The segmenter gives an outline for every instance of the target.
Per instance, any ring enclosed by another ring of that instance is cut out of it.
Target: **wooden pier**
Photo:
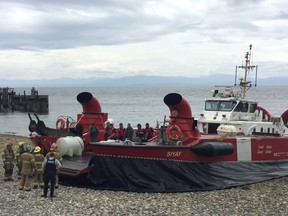
[[[0,112],[12,112],[16,111],[25,112],[44,113],[48,113],[49,111],[49,102],[48,95],[39,95],[37,90],[33,87],[31,90],[31,95],[26,95],[25,90],[23,95],[18,94],[18,96],[16,93],[13,88],[9,88],[8,87],[4,88],[0,88]]]

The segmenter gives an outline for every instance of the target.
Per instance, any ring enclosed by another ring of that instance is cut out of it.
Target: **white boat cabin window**
[[[234,111],[237,112],[247,112],[248,110],[248,104],[245,102],[239,102],[235,108]]]
[[[235,107],[236,103],[235,101],[222,101],[208,100],[207,102],[206,100],[205,106],[205,110],[208,111],[233,111],[231,110]]]
[[[256,109],[257,105],[256,103],[241,102],[240,101],[236,107],[235,107],[234,111],[237,112],[247,112],[254,113]]]
[[[254,113],[255,112],[257,107],[257,103],[251,103],[250,106],[250,113]]]
[[[210,111],[217,111],[218,109],[218,107],[219,101],[206,101],[205,104],[205,110]]]

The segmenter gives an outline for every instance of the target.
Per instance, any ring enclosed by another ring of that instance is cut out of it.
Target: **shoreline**
[[[210,191],[174,193],[143,193],[92,189],[88,188],[67,186],[61,185],[55,192],[56,197],[52,200],[48,198],[41,198],[42,189],[34,189],[28,192],[18,190],[19,180],[16,179],[17,171],[16,166],[13,173],[14,181],[8,182],[4,182],[4,177],[2,164],[1,160],[0,177],[1,192],[0,203],[1,215],[25,215],[29,216],[48,215],[131,215],[161,215],[165,216],[176,215],[196,215],[194,216],[227,215],[237,216],[246,215],[286,215],[288,211],[288,176],[259,183],[229,189]],[[31,145],[29,137],[7,134],[0,134],[1,152],[7,139],[12,139],[16,148],[19,141],[24,141]]]
[[[0,133],[0,143],[3,144],[2,146],[1,144],[1,148],[2,148],[4,144],[5,146],[5,142],[10,139],[13,143],[13,148],[15,148],[17,146],[18,142],[23,141],[24,141],[28,144],[32,145],[32,144],[31,140],[29,136],[20,135],[7,133]]]

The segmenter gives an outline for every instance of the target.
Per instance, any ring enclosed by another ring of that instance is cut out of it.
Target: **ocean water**
[[[108,118],[112,118],[116,126],[122,121],[125,125],[129,122],[135,128],[138,122],[144,125],[147,121],[152,126],[156,126],[156,121],[163,122],[165,116],[169,119],[169,108],[164,104],[163,99],[167,94],[176,92],[181,94],[188,102],[191,106],[192,114],[197,119],[204,108],[204,100],[212,96],[211,90],[216,88],[212,86],[192,86],[190,87],[144,87],[134,88],[125,87],[117,88],[113,87],[101,88],[38,88],[39,95],[49,95],[49,113],[44,115],[40,114],[38,115],[41,120],[44,121],[47,127],[55,128],[56,120],[59,115],[71,116],[76,121],[78,113],[82,113],[82,106],[76,99],[78,94],[86,91],[91,93],[100,101],[102,112],[108,112]],[[287,94],[288,90],[288,86],[261,86],[256,88],[251,88],[248,92],[246,98],[258,101],[259,105],[267,109],[275,116],[280,116],[284,111],[288,109],[288,99]],[[28,136],[30,132],[28,128],[30,120],[27,113],[16,112],[10,113],[0,113],[0,118],[1,124],[0,129],[0,133],[12,133],[14,134]],[[30,89],[26,89],[14,88],[16,93],[21,94],[30,92]]]

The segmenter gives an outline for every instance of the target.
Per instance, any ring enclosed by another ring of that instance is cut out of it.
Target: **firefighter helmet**
[[[37,146],[36,146],[34,150],[35,153],[39,153],[41,151],[41,147]]]
[[[25,143],[24,141],[20,141],[22,142],[18,142],[18,146],[21,147],[23,147]]]
[[[4,144],[8,147],[8,146],[12,146],[13,144],[14,143],[10,140],[9,140]]]
[[[31,150],[31,149],[30,145],[26,144],[24,146],[24,152],[30,152]]]

